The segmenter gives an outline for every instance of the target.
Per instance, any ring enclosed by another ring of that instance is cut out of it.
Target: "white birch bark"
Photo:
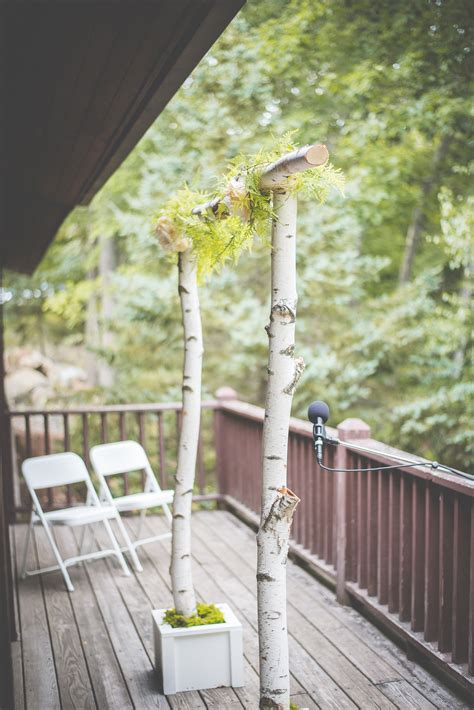
[[[192,579],[191,554],[191,511],[199,435],[201,408],[201,379],[203,348],[202,333],[195,258],[189,249],[179,253],[179,290],[181,305],[184,336],[184,355],[182,397],[183,404],[174,500],[172,528],[172,550],[170,570],[174,602],[177,612],[186,616],[190,616],[196,613],[196,601]]]
[[[289,709],[289,673],[286,604],[286,560],[293,512],[299,500],[287,487],[287,458],[289,423],[293,393],[304,367],[303,359],[294,357],[297,296],[296,289],[296,223],[297,201],[295,196],[285,192],[274,192],[273,203],[275,217],[272,230],[272,262],[270,323],[267,327],[269,342],[268,374],[265,419],[263,432],[262,501],[260,528],[257,536],[258,554],[257,572],[260,664],[260,708],[278,708],[284,710]]]

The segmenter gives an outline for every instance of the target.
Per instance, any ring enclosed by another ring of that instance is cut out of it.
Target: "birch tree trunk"
[[[179,254],[179,290],[181,305],[184,336],[183,395],[182,424],[180,433],[173,512],[172,531],[172,550],[170,570],[174,602],[177,612],[186,616],[190,616],[196,614],[196,602],[192,579],[191,556],[191,511],[199,435],[201,408],[201,378],[203,347],[201,322],[196,272],[196,260],[189,249]]]
[[[115,300],[112,290],[112,276],[117,267],[117,251],[116,244],[113,237],[104,237],[102,234],[99,238],[99,265],[98,269],[100,280],[100,296],[101,306],[100,329],[100,344],[102,349],[106,351],[112,349],[114,342],[114,336],[111,330],[111,326],[115,313]],[[115,373],[109,362],[102,357],[98,360],[97,366],[98,372],[98,385],[105,388],[112,388],[115,380]]]
[[[99,341],[99,324],[98,301],[96,294],[92,291],[87,302],[84,335],[84,339],[86,348],[85,357],[88,382],[94,386],[97,386],[99,382],[98,367],[98,359],[96,353]],[[97,273],[95,269],[90,269],[87,274],[87,278],[91,280],[97,278]]]
[[[287,487],[287,458],[289,423],[293,393],[304,368],[303,359],[294,357],[297,297],[296,288],[296,222],[297,198],[287,192],[274,191],[273,204],[275,217],[272,229],[272,252],[271,303],[270,322],[266,329],[269,341],[268,376],[263,442],[262,508],[260,526],[257,537],[258,553],[257,573],[260,664],[260,708],[289,709],[289,673],[286,604],[286,560],[293,512],[299,500]]]

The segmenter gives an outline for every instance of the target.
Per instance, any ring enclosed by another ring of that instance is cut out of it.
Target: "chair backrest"
[[[91,448],[90,453],[90,458],[95,471],[99,477],[106,477],[111,475],[141,470],[145,470],[149,480],[155,490],[159,491],[160,488],[152,469],[145,451],[141,445],[136,441],[127,441],[97,445]]]
[[[22,466],[22,472],[29,489],[40,489],[71,484],[84,481],[87,483],[90,479],[88,471],[81,457],[74,453],[70,452],[60,453],[30,458],[23,461]]]
[[[96,472],[105,476],[145,469],[150,465],[146,454],[143,448],[139,443],[132,441],[123,441],[119,442],[97,445],[91,448],[90,453],[90,458]]]

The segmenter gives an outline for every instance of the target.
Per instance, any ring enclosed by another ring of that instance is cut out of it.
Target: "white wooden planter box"
[[[166,695],[184,691],[204,689],[226,686],[238,687],[243,686],[243,657],[242,626],[227,604],[216,604],[224,613],[225,623],[183,628],[174,628],[162,622],[166,609],[152,610],[154,636],[156,669],[161,681],[163,691]]]

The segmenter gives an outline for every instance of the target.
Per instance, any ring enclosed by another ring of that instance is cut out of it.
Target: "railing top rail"
[[[9,417],[30,416],[54,416],[96,414],[157,413],[169,411],[180,411],[182,407],[181,402],[169,402],[165,403],[117,404],[109,405],[82,405],[70,408],[7,410],[4,414]],[[355,441],[347,440],[343,443],[349,450],[370,462],[385,465],[394,464],[394,458],[423,461],[423,459],[373,439],[368,438]],[[410,467],[403,464],[402,471],[409,475],[426,480],[474,498],[474,482],[439,469],[435,470],[428,467]],[[202,409],[220,409],[236,416],[263,424],[265,412],[263,408],[235,399],[211,399],[202,401]],[[311,423],[297,418],[290,418],[290,433],[310,438],[312,437],[313,427]],[[333,437],[337,437],[338,429],[327,427],[328,434]],[[371,449],[370,453],[358,450],[361,445]]]
[[[70,408],[37,409],[11,410],[6,410],[5,415],[10,417],[17,416],[59,415],[90,414],[113,413],[126,413],[130,412],[135,413],[178,411],[182,409],[182,402],[169,402],[167,403],[118,404],[108,405],[81,405]],[[216,400],[204,400],[202,403],[202,409],[215,409],[218,405]]]
[[[423,462],[423,458],[395,448],[373,439],[358,439],[351,444],[351,440],[344,441],[344,445],[355,454],[359,455],[369,461],[387,465],[393,465],[397,462],[390,456]],[[474,482],[447,472],[419,466],[409,467],[399,461],[403,465],[402,472],[415,477],[430,480],[434,483],[474,498]],[[219,403],[221,409],[240,417],[250,420],[263,423],[264,419],[264,409],[260,407],[236,400],[226,400]],[[313,431],[312,423],[292,417],[290,423],[290,432],[311,438]],[[374,452],[366,453],[356,450],[361,445],[371,448]],[[337,429],[326,426],[329,436],[337,436]]]
[[[227,400],[219,402],[219,407],[224,410],[247,419],[263,423],[265,411],[263,408],[238,400]],[[290,432],[310,437],[312,436],[313,428],[312,424],[303,420],[292,417],[290,420]],[[330,427],[326,427],[328,433],[332,436],[337,436],[337,430]]]

